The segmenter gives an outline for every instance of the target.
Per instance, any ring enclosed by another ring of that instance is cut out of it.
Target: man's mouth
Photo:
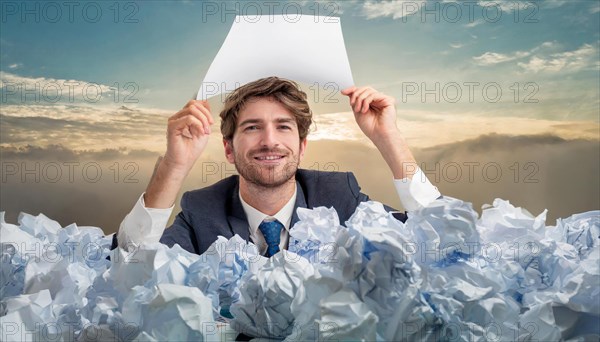
[[[284,158],[284,156],[282,155],[263,155],[261,156],[255,156],[254,159],[261,161],[274,161],[279,160]]]

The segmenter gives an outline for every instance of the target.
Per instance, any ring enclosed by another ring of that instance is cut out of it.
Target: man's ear
[[[307,146],[307,142],[308,142],[307,138],[305,138],[300,142],[299,157],[299,161],[301,161],[303,159],[305,151]]]
[[[232,139],[225,139],[224,137],[223,142],[225,153],[226,158],[228,161],[229,162],[233,164],[235,160],[234,155],[233,147],[232,143]]]

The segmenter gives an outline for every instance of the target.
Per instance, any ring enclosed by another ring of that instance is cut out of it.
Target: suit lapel
[[[295,204],[290,225],[290,232],[291,232],[294,226],[299,220],[299,218],[297,214],[297,209],[300,208],[306,208],[307,206],[306,200],[303,189],[299,181],[296,181],[296,187],[297,191]],[[292,239],[290,238],[286,247],[287,250],[289,247],[289,241]]]
[[[307,208],[307,204],[303,189],[299,181],[296,181],[296,187],[297,191],[296,200],[292,217],[290,225],[290,230],[294,225],[295,223],[299,221],[299,219],[297,213],[297,208],[301,207],[302,208]]]
[[[230,206],[227,219],[230,226],[232,230],[234,235],[237,234],[242,238],[247,241],[249,241],[249,226],[246,215],[243,209],[239,195],[239,177],[238,181],[230,198]]]

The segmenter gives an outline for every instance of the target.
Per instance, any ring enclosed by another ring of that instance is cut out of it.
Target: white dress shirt
[[[244,201],[240,194],[239,194],[241,202],[249,224],[250,236],[253,242],[257,247],[260,254],[264,255],[268,247],[268,246],[262,233],[259,229],[259,225],[266,219],[269,221],[275,219],[282,223],[285,228],[281,230],[280,237],[280,250],[286,249],[288,243],[290,226],[297,195],[295,183],[294,191],[292,196],[279,212],[272,216],[264,214]]]
[[[131,212],[123,219],[118,232],[118,241],[121,248],[127,249],[127,246],[135,246],[145,243],[154,243],[159,241],[166,227],[174,206],[164,209],[146,208],[142,193]],[[412,179],[405,178],[400,180],[394,179],[395,188],[402,204],[407,211],[414,211],[427,206],[441,195],[438,189],[432,185],[424,173],[418,168]],[[240,196],[241,202],[249,224],[249,230],[250,236],[262,255],[266,251],[267,245],[258,227],[264,219],[271,216],[262,213],[245,202]],[[289,231],[296,198],[296,190],[293,195],[280,211],[273,216],[283,224],[285,228],[281,231],[280,250],[286,249],[289,238]]]

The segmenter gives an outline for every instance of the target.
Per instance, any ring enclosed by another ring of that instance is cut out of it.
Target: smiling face
[[[231,140],[223,139],[226,156],[230,163],[234,163],[238,172],[245,181],[266,188],[273,188],[281,186],[288,181],[293,180],[297,169],[305,151],[307,139],[300,141],[298,128],[296,120],[290,111],[277,101],[269,97],[256,97],[250,99],[239,113],[235,132]]]

